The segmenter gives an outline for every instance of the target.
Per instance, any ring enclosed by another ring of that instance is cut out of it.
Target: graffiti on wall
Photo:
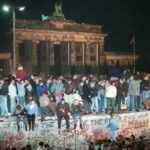
[[[150,120],[149,122],[150,116],[150,115],[147,111],[147,113],[142,112],[140,113],[136,113],[136,116],[135,113],[131,113],[130,115],[128,114],[124,114],[122,115],[121,124],[120,134],[122,134],[126,136],[131,136],[129,135],[133,134],[137,136],[143,135],[147,137],[149,137],[150,136],[148,130],[149,132],[150,124]]]
[[[18,144],[21,148],[22,147],[28,143],[30,143],[36,148],[40,140],[50,144],[53,148],[62,148],[79,149],[86,150],[88,146],[89,141],[95,141],[101,139],[109,138],[110,137],[109,133],[109,129],[107,127],[109,123],[110,116],[108,115],[103,115],[99,116],[98,115],[94,116],[84,116],[83,119],[83,127],[82,131],[78,126],[77,130],[74,130],[74,122],[71,118],[70,123],[70,130],[68,133],[65,129],[66,125],[65,126],[65,121],[62,121],[62,130],[61,134],[58,134],[57,119],[55,118],[52,119],[41,123],[38,119],[36,122],[35,131],[28,131],[26,132],[23,127],[19,132],[17,132],[16,121],[15,123],[15,118],[8,119],[4,119],[0,124],[0,145],[4,147],[9,146],[14,146],[18,147]],[[121,134],[125,136],[129,136],[132,134],[137,135],[135,136],[143,135],[147,137],[150,137],[149,126],[150,128],[150,113],[148,112],[142,112],[138,113],[132,113],[120,114],[119,116],[121,117],[120,124],[120,128],[117,134]]]

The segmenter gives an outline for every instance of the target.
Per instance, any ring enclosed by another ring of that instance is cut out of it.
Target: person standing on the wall
[[[42,80],[39,80],[39,84],[37,85],[36,92],[39,99],[40,97],[41,96],[45,93],[48,93],[48,88],[47,87]]]
[[[71,79],[72,78],[68,78],[66,81],[65,85],[64,88],[65,86],[64,96],[65,100],[69,105],[70,109],[73,101],[73,91],[75,88],[73,83]]]
[[[72,102],[71,110],[74,116],[74,129],[76,129],[77,125],[78,117],[79,119],[80,125],[80,129],[84,129],[82,127],[82,121],[83,123],[82,118],[82,107],[79,101],[80,100],[75,99],[73,103]]]
[[[18,96],[18,100],[19,106],[20,104],[23,108],[25,105],[25,84],[24,80],[18,80],[16,85],[17,85]]]
[[[138,76],[134,76],[132,80],[129,85],[128,92],[129,97],[130,95],[130,107],[129,111],[133,111],[134,110],[139,111],[139,106],[140,92],[140,81]]]
[[[120,77],[119,82],[117,89],[117,93],[118,105],[118,110],[121,111],[121,105],[123,104],[127,104],[125,102],[125,98],[127,95],[128,88],[126,82],[125,84],[125,79],[121,78]]]
[[[8,114],[8,108],[7,99],[8,89],[8,85],[6,81],[2,78],[0,78],[0,109],[1,111],[0,116],[6,116],[7,118]]]
[[[47,93],[43,93],[41,97],[40,95],[39,101],[40,103],[41,117],[41,121],[45,121],[45,117],[47,117],[48,116],[50,111],[49,110],[49,106],[48,108],[50,101]]]
[[[90,94],[92,105],[91,104],[91,109],[94,113],[95,110],[97,115],[99,111],[98,102],[98,87],[95,79],[92,79],[92,80],[89,85],[90,89]]]
[[[29,102],[25,107],[26,112],[27,110],[27,116],[29,127],[29,132],[31,129],[32,126],[32,131],[34,131],[35,122],[35,118],[38,114],[38,107],[34,100],[33,101],[32,96],[29,97]]]
[[[56,110],[58,121],[58,132],[60,135],[61,129],[61,122],[63,118],[66,120],[66,131],[69,131],[70,126],[69,121],[70,108],[68,103],[64,101],[66,100],[63,98],[62,97],[61,102],[59,102],[56,108]]]
[[[108,112],[108,110],[114,111],[115,109],[116,97],[117,93],[117,89],[114,82],[110,82],[110,85],[107,86],[105,90],[106,91],[105,94],[107,102],[107,107],[106,112]]]
[[[16,78],[21,80],[25,80],[27,75],[22,65],[20,63],[19,65],[16,72]]]
[[[150,96],[150,81],[148,75],[145,75],[140,85],[142,86],[140,86],[141,88],[141,103],[143,103],[145,99],[149,98]]]
[[[18,97],[17,93],[16,82],[14,77],[12,77],[11,81],[8,87],[8,93],[10,101],[10,109],[11,115],[14,115],[17,103],[17,98],[18,100],[17,96]]]
[[[61,103],[61,100],[63,96],[64,88],[64,84],[63,84],[61,79],[57,79],[57,81],[52,84],[51,89],[51,94],[52,92],[55,97],[56,101],[56,106],[60,101]]]
[[[90,95],[91,93],[90,92],[89,79],[86,79],[83,86],[83,99],[84,111],[86,114],[90,114],[91,112],[91,105],[90,107],[91,103],[91,99]]]

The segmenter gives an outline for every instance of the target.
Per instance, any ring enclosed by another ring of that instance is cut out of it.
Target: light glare
[[[21,6],[17,9],[20,11],[24,11],[25,10],[25,6]]]
[[[10,8],[8,5],[4,5],[3,8],[4,11],[7,12],[11,9]]]

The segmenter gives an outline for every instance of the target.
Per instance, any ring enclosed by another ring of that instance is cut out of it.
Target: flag
[[[130,44],[135,44],[135,36],[133,36],[130,41]]]

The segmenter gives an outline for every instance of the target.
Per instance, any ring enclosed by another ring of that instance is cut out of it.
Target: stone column
[[[99,64],[99,46],[97,42],[96,44],[96,66],[100,65]]]
[[[100,64],[104,64],[105,59],[106,59],[104,55],[104,47],[103,43],[99,43],[99,62]]]
[[[86,60],[85,61],[86,63],[84,64],[89,65],[90,65],[90,43],[86,43],[86,51],[85,56]]]
[[[49,42],[50,46],[50,66],[54,66],[54,62],[55,64],[54,59],[54,43],[51,41]]]
[[[83,57],[82,61],[82,65],[85,66],[85,43],[82,43],[82,59]]]
[[[71,42],[70,51],[70,65],[75,65],[76,63],[76,55],[75,46],[75,42]]]
[[[39,42],[40,41],[32,41],[32,72],[37,73],[38,71],[38,61],[37,50],[37,46]]]
[[[70,52],[70,42],[67,43],[68,56],[68,66],[70,66],[70,55],[71,57]]]
[[[16,69],[19,63],[20,63],[19,54],[19,46],[22,42],[23,41],[16,40],[15,46],[16,44],[15,49],[16,47]]]
[[[49,74],[53,74],[54,72],[54,43],[52,41],[48,41],[48,51],[49,49],[48,56],[49,54],[48,58],[49,56],[48,60],[47,64],[48,62],[48,64],[47,68],[48,66],[48,72]]]
[[[37,44],[40,42],[36,41],[32,41],[32,59],[33,57],[32,62],[33,67],[37,66],[37,60],[38,62],[37,57]]]

